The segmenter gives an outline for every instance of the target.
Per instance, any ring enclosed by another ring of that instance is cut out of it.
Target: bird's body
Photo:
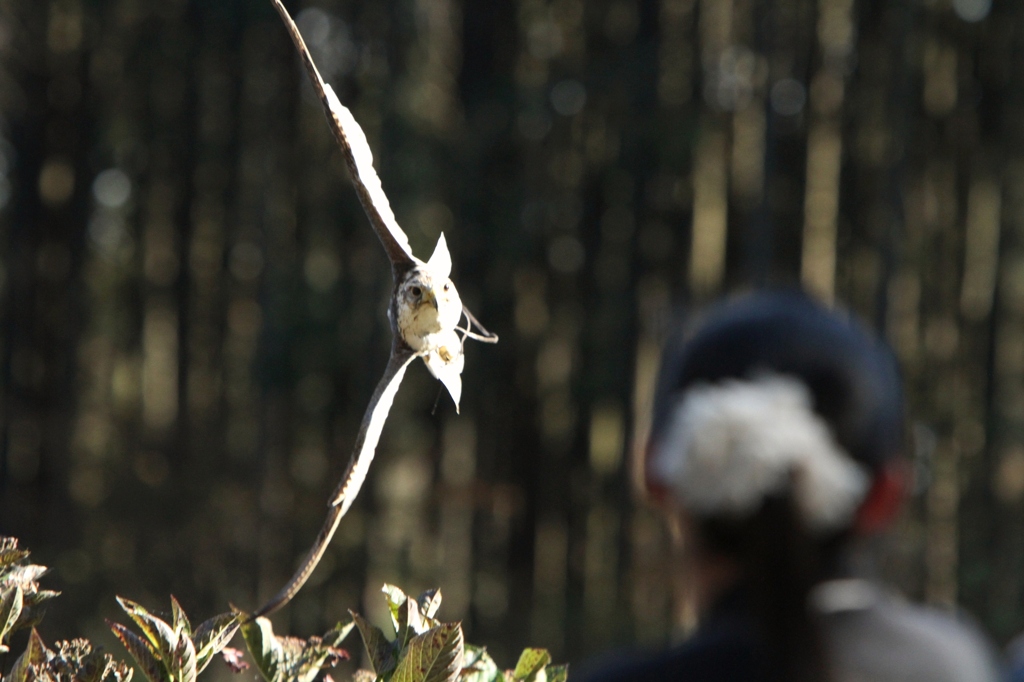
[[[389,313],[395,333],[411,350],[422,358],[431,374],[440,380],[448,390],[458,410],[461,394],[461,374],[464,365],[463,338],[456,330],[463,315],[463,304],[456,288],[450,278],[451,260],[443,233],[427,263],[420,261],[397,282]]]
[[[350,461],[340,483],[328,501],[327,518],[313,545],[289,582],[251,617],[267,615],[287,603],[300,589],[320,560],[340,521],[352,504],[366,478],[385,422],[406,369],[419,356],[432,374],[444,384],[458,408],[461,394],[461,373],[464,365],[463,342],[466,336],[495,344],[497,337],[484,330],[464,307],[450,276],[452,262],[443,233],[426,263],[414,256],[407,236],[397,222],[373,165],[373,157],[364,133],[347,108],[341,104],[330,85],[326,84],[319,73],[297,27],[280,0],[273,1],[292,37],[323,107],[332,131],[341,148],[359,198],[391,262],[395,285],[388,313],[394,338],[388,365],[371,398],[356,436]],[[464,314],[467,319],[467,328],[458,328]],[[482,334],[474,334],[470,328],[475,323]]]

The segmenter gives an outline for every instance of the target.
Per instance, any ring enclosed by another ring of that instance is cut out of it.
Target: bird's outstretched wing
[[[370,465],[373,459],[381,433],[406,370],[416,354],[395,342],[387,367],[370,400],[356,436],[352,455],[341,482],[329,501],[327,518],[314,544],[299,567],[290,580],[279,592],[253,614],[252,618],[266,615],[287,604],[301,588],[319,562],[341,520],[352,504],[365,480]]]
[[[362,205],[390,260],[396,276],[419,263],[412,254],[407,235],[398,224],[372,163],[373,157],[364,133],[347,108],[340,102],[330,85],[324,82],[296,25],[280,0],[273,0],[275,7],[289,30],[292,39],[301,56],[310,80],[322,103],[330,126],[341,148]]]

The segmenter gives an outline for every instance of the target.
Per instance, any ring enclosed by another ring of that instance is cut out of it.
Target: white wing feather
[[[373,155],[364,132],[347,107],[342,104],[331,86],[324,82],[323,87],[332,114],[343,131],[348,142],[357,170],[357,181],[363,185],[370,197],[372,202],[385,226],[402,248],[412,257],[412,252],[408,237],[398,224],[373,163]]]

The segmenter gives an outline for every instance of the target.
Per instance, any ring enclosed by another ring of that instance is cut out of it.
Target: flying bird
[[[349,110],[342,104],[329,84],[324,82],[296,25],[280,0],[272,1],[288,29],[321,102],[331,129],[342,151],[359,199],[391,263],[394,285],[387,313],[393,336],[390,356],[383,375],[371,397],[356,436],[351,457],[341,481],[329,500],[326,519],[312,547],[289,582],[250,617],[264,616],[287,604],[302,587],[319,562],[342,518],[351,506],[367,476],[384,425],[405,372],[413,359],[421,358],[432,375],[442,382],[458,408],[461,396],[461,375],[464,365],[463,345],[467,338],[495,344],[498,337],[484,329],[464,305],[450,277],[452,261],[442,232],[430,258],[425,262],[414,256],[407,236],[397,222],[373,165],[373,157],[365,135]],[[459,326],[465,317],[466,327]]]

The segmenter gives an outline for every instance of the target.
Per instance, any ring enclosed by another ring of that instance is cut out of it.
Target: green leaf
[[[46,664],[46,648],[37,631],[33,628],[25,650],[15,662],[8,676],[4,678],[6,682],[29,682],[38,679],[37,668]]]
[[[496,664],[487,652],[486,648],[469,645],[465,645],[463,668],[460,675],[460,682],[492,682],[501,678],[501,674]]]
[[[61,592],[49,590],[38,590],[24,596],[24,604],[25,608],[33,607],[38,605],[55,597],[60,596]]]
[[[405,619],[406,613],[402,607],[406,604],[408,598],[402,590],[396,586],[385,583],[381,589],[384,594],[389,607],[390,612],[394,628],[397,635],[407,622]]]
[[[139,604],[130,600],[121,597],[117,597],[118,602],[124,610],[140,628],[162,661],[168,666],[173,653],[177,649],[179,638],[174,629],[163,620],[151,614]]]
[[[441,604],[442,599],[442,595],[439,588],[424,591],[417,599],[420,611],[426,618],[434,618]]]
[[[252,621],[245,622],[241,627],[242,633],[248,649],[261,675],[269,682],[276,682],[284,656],[281,644],[274,635],[271,622],[266,618],[260,617]]]
[[[290,682],[312,682],[322,674],[325,668],[332,668],[341,660],[350,658],[348,652],[336,646],[355,628],[355,623],[351,622],[345,625],[340,624],[320,637],[311,637],[307,640],[291,637],[279,638],[283,648],[285,663],[281,672],[281,679]]]
[[[12,567],[4,573],[0,579],[0,587],[5,587],[13,585],[19,585],[25,593],[31,593],[38,590],[38,586],[37,581],[50,570],[47,567],[39,565],[25,565]]]
[[[399,652],[405,648],[408,641],[413,637],[424,633],[432,628],[436,623],[430,624],[423,618],[420,612],[418,603],[412,599],[407,599],[403,610],[405,626],[398,637]]]
[[[325,645],[321,639],[316,637],[311,637],[308,642],[297,641],[304,645],[302,651],[293,665],[289,667],[289,672],[286,678],[289,682],[312,682],[320,676],[324,669],[334,667],[340,660],[347,659],[347,651]]]
[[[355,612],[350,611],[352,618],[360,632],[364,645],[369,656],[375,673],[379,676],[383,676],[394,670],[396,664],[395,647],[393,643],[387,640],[382,630],[364,619]]]
[[[13,628],[21,614],[23,606],[23,593],[20,587],[16,585],[5,590],[0,598],[0,642],[2,642]]]
[[[196,651],[192,641],[188,636],[181,636],[176,647],[172,654],[169,666],[177,682],[194,682],[198,673],[197,670]]]
[[[521,680],[529,682],[533,682],[536,678],[539,672],[545,668],[552,661],[549,653],[546,649],[534,648],[526,648],[522,653],[513,673],[514,680]]]
[[[445,623],[411,639],[408,644],[405,654],[391,678],[391,682],[452,682],[458,679],[462,666],[464,655],[464,644],[461,623]]]
[[[137,664],[143,674],[149,682],[169,682],[169,675],[159,660],[155,651],[149,643],[124,626],[118,623],[106,621],[114,634],[123,644]]]
[[[28,557],[30,552],[26,550],[21,550],[14,548],[5,548],[0,550],[0,569],[2,569]]]
[[[45,607],[29,607],[27,604],[23,609],[20,617],[11,630],[15,631],[35,627],[39,625],[45,614]]]
[[[179,602],[173,595],[171,595],[172,613],[173,617],[172,624],[176,633],[183,633],[191,638],[192,632],[191,624]]]
[[[241,615],[237,613],[224,613],[209,619],[199,625],[192,638],[196,650],[197,660],[197,672],[202,672],[216,654],[220,652],[231,640],[239,628]]]
[[[568,664],[565,665],[549,666],[544,669],[547,675],[547,682],[567,682],[568,676]]]
[[[353,620],[345,624],[339,623],[331,630],[324,634],[323,641],[326,645],[333,647],[339,646],[347,637],[357,625]]]

